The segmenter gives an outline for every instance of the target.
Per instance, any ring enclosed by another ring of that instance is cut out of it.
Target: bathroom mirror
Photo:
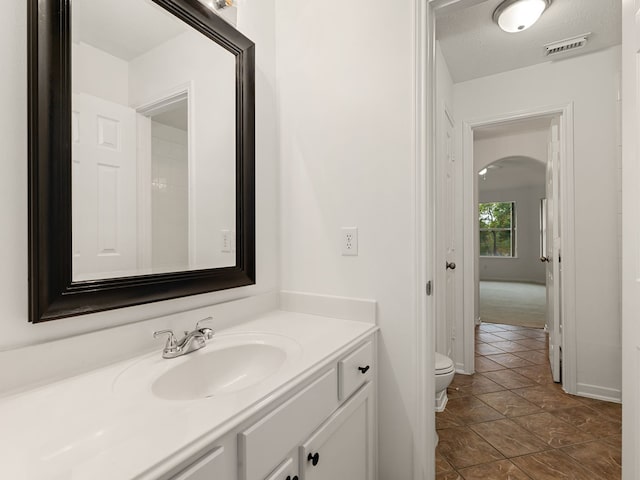
[[[241,286],[255,283],[254,92],[254,44],[198,0],[29,0],[29,39],[30,255],[29,262],[30,322],[37,322]]]

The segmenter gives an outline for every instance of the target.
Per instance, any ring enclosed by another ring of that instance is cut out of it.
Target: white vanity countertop
[[[114,389],[117,380],[128,369],[154,356],[161,362],[173,362],[160,358],[161,350],[81,375],[17,394],[0,398],[0,466],[3,478],[38,480],[76,480],[152,479],[186,460],[257,412],[263,407],[312,374],[331,358],[340,355],[378,328],[373,324],[281,311],[275,311],[243,324],[218,332],[219,335],[235,333],[257,332],[287,336],[301,346],[296,361],[283,364],[279,371],[257,385],[237,392],[216,397],[185,401],[162,400],[152,394],[146,379],[142,378],[138,389]]]

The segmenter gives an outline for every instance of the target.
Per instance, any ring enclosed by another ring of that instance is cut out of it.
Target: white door
[[[454,124],[450,114],[445,107],[443,110],[442,129],[439,133],[438,158],[437,168],[438,172],[437,199],[438,203],[437,214],[437,224],[440,228],[438,235],[438,268],[442,273],[436,286],[438,290],[437,299],[437,351],[448,356],[452,356],[456,317],[456,227],[456,201],[455,182],[456,168],[454,150]]]
[[[640,0],[623,0],[622,31],[622,78],[623,82],[622,101],[622,147],[623,153],[622,174],[623,207],[622,258],[622,332],[623,352],[622,361],[623,381],[622,385],[623,401],[623,431],[622,474],[623,480],[636,480],[640,474],[640,456],[638,450],[640,443],[640,327],[638,320],[640,313],[640,207],[640,103]]]
[[[550,137],[548,149],[548,158],[546,170],[546,251],[542,258],[546,263],[546,320],[549,337],[549,356],[553,378],[556,383],[561,381],[561,346],[562,340],[560,306],[560,263],[561,259],[559,226],[560,226],[559,210],[560,198],[559,191],[560,135],[558,118],[552,121],[550,132]]]
[[[136,271],[136,115],[133,109],[86,94],[73,95],[72,118],[72,193],[73,251],[73,280],[82,280],[131,275]]]

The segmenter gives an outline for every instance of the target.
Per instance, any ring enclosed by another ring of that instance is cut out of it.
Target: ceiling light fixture
[[[551,0],[505,0],[496,8],[493,14],[493,19],[503,31],[510,33],[515,33],[523,31],[529,28],[539,19],[542,14],[551,4]]]

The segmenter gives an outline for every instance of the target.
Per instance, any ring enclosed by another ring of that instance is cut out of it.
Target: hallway
[[[436,426],[440,440],[436,452],[436,480],[557,480],[561,479],[582,480],[615,480],[621,477],[621,405],[569,395],[563,392],[560,386],[552,381],[546,346],[546,335],[543,330],[509,325],[483,323],[476,331],[476,374],[469,376],[457,374],[448,390],[449,401],[445,411],[436,415]]]

